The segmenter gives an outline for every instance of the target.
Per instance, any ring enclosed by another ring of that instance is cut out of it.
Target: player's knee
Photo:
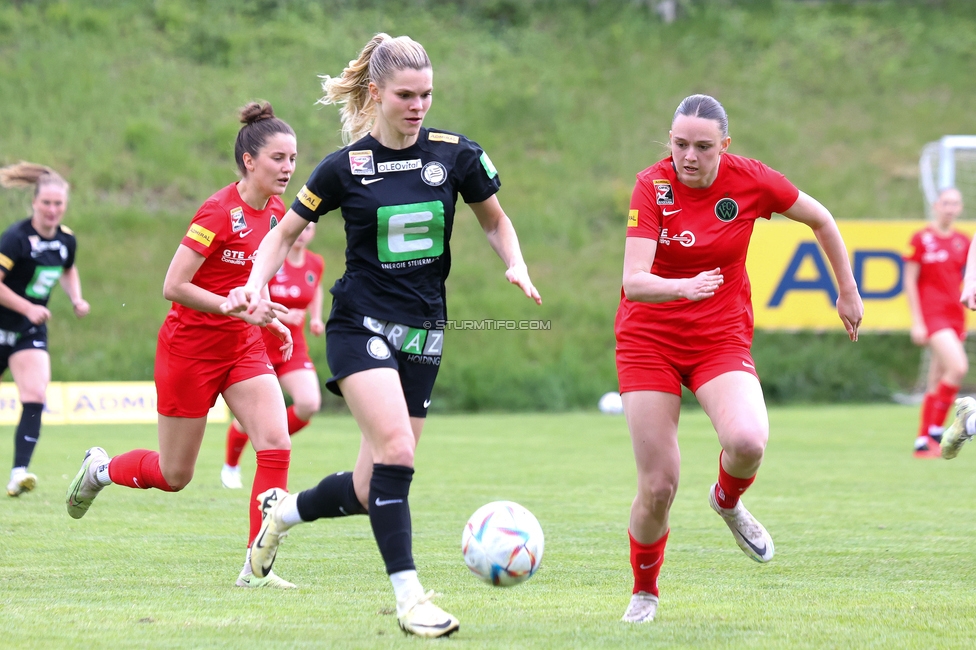
[[[193,470],[178,469],[169,471],[170,472],[163,471],[163,478],[174,493],[180,491],[189,484],[193,477]]]
[[[744,432],[739,435],[730,437],[730,439],[724,446],[724,452],[732,456],[740,463],[757,463],[761,461],[763,457],[767,440],[767,436],[762,432]]]
[[[655,512],[659,513],[668,511],[676,493],[677,483],[664,476],[657,476],[641,482],[639,486],[638,499],[642,507],[649,512]]]
[[[321,396],[308,396],[294,400],[294,411],[296,416],[303,421],[308,421],[318,412],[321,406]]]
[[[399,465],[412,467],[414,462],[415,440],[411,430],[407,432],[389,436],[382,446],[380,450],[378,462],[389,465]]]

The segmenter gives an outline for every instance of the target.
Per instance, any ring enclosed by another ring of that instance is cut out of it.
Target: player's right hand
[[[226,315],[234,315],[246,310],[250,310],[251,303],[260,299],[260,291],[251,288],[246,285],[232,289],[225,300],[220,306],[221,312]]]
[[[685,280],[685,285],[682,292],[683,297],[693,301],[697,301],[712,297],[714,296],[716,291],[724,282],[724,277],[720,271],[720,267],[712,270],[702,272],[696,276]]]
[[[24,314],[33,325],[39,325],[48,321],[51,316],[51,312],[45,307],[40,305],[36,305],[32,303],[25,314]]]

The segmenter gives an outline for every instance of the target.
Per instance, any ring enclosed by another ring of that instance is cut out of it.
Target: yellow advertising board
[[[43,417],[43,425],[64,424],[108,424],[153,423],[157,421],[155,384],[150,382],[53,382],[48,387]],[[0,383],[0,425],[14,425],[20,420],[21,407],[16,388],[12,382]],[[209,411],[208,420],[215,422],[226,422],[229,418],[229,412],[222,398],[218,397],[217,404]]]
[[[757,220],[748,254],[747,267],[752,287],[756,329],[791,329],[844,330],[834,305],[837,295],[836,283],[827,260],[810,228],[775,215],[771,221]],[[838,221],[839,228],[847,246],[854,273],[865,307],[862,331],[908,330],[911,324],[907,301],[901,287],[904,268],[902,257],[909,252],[909,243],[913,234],[927,225],[925,221],[863,221]],[[957,227],[971,237],[976,226],[962,222]],[[969,312],[968,326],[974,325],[973,314]]]

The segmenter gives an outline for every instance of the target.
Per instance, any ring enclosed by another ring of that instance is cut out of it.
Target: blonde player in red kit
[[[163,296],[174,303],[159,332],[154,372],[157,394],[159,452],[138,449],[110,458],[102,447],[90,448],[66,495],[68,514],[76,520],[84,516],[100,490],[113,483],[137,489],[153,488],[169,492],[179,491],[191,481],[210,411],[220,393],[233,413],[245,424],[258,459],[249,505],[250,531],[244,565],[235,584],[242,587],[292,588],[296,586],[271,573],[258,579],[250,568],[250,547],[263,519],[256,495],[275,487],[286,488],[290,457],[290,442],[286,427],[285,407],[259,326],[271,327],[285,344],[279,347],[286,357],[291,354],[292,341],[288,329],[275,319],[275,312],[285,312],[288,308],[269,300],[265,287],[256,310],[231,316],[222,314],[219,307],[227,293],[248,277],[259,243],[287,211],[280,199],[294,171],[297,154],[294,130],[275,116],[270,104],[250,103],[241,110],[242,127],[237,136],[235,156],[242,179],[218,191],[199,208],[171,262],[164,281]]]
[[[963,210],[962,195],[956,188],[942,190],[933,206],[934,219],[930,225],[913,235],[910,244],[910,254],[906,256],[903,286],[909,305],[912,321],[910,336],[914,344],[928,347],[931,353],[926,392],[922,404],[914,454],[920,458],[938,458],[942,454],[939,445],[946,416],[968,371],[968,361],[963,342],[966,337],[964,308],[959,299],[970,241],[968,236],[952,227]]]
[[[708,501],[729,527],[738,545],[750,558],[763,563],[773,558],[773,542],[766,530],[745,508],[739,498],[754,481],[768,439],[768,419],[762,391],[751,353],[753,322],[750,285],[745,268],[746,254],[755,221],[776,212],[810,227],[824,250],[838,282],[837,312],[854,342],[864,312],[843,240],[829,211],[811,197],[797,190],[783,175],[755,160],[729,154],[728,120],[723,106],[711,96],[693,95],[682,101],[675,113],[670,134],[670,156],[638,174],[629,214],[624,259],[622,294],[615,325],[618,378],[637,466],[638,490],[631,509],[629,530],[634,592],[622,620],[635,623],[652,621],[658,608],[658,581],[669,531],[669,510],[677,489],[679,470],[678,426],[682,385],[689,387],[714,425],[721,448],[718,481],[709,488]]]
[[[322,257],[306,249],[315,234],[316,224],[310,221],[290,249],[281,268],[268,284],[271,299],[287,307],[287,312],[278,314],[278,318],[291,332],[294,348],[290,359],[285,359],[279,351],[275,336],[268,329],[262,330],[270,359],[281,386],[292,399],[292,405],[287,408],[287,430],[290,437],[305,427],[321,406],[321,391],[314,364],[309,355],[303,328],[307,319],[312,335],[321,336],[326,328],[322,319],[323,299],[321,280],[325,265]],[[238,489],[242,487],[239,460],[249,437],[236,417],[227,430],[225,463],[221,471],[221,482],[224,487]]]

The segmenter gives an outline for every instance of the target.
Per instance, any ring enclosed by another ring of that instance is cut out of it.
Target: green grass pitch
[[[635,473],[624,419],[595,414],[431,416],[421,442],[411,496],[415,557],[424,587],[440,592],[437,603],[460,618],[460,632],[441,645],[462,648],[971,648],[976,628],[976,447],[964,449],[957,461],[915,460],[910,453],[917,410],[894,405],[773,408],[770,414],[772,434],[764,467],[744,501],[772,533],[778,554],[769,565],[754,564],[740,552],[725,525],[708,507],[705,491],[715,479],[719,446],[704,414],[687,409],[681,420],[682,482],[672,513],[670,542],[660,582],[661,602],[656,622],[635,627],[619,622],[631,590],[626,529]],[[0,646],[7,648],[149,647],[154,648],[414,648],[427,641],[404,637],[397,628],[392,593],[365,517],[321,521],[295,529],[282,545],[275,571],[301,586],[296,592],[239,589],[233,585],[244,558],[248,490],[221,489],[223,425],[211,425],[192,484],[178,495],[109,487],[82,521],[69,519],[63,495],[88,446],[99,444],[111,453],[156,445],[154,426],[46,427],[32,469],[40,476],[37,490],[15,500],[4,497],[0,509]],[[495,499],[513,499],[535,512],[547,535],[541,570],[525,585],[496,590],[476,580],[463,565],[459,550],[462,525],[478,506]],[[308,488],[329,472],[351,468],[359,433],[348,416],[322,416],[295,438],[290,488]],[[253,451],[245,451],[245,480],[253,475]]]

